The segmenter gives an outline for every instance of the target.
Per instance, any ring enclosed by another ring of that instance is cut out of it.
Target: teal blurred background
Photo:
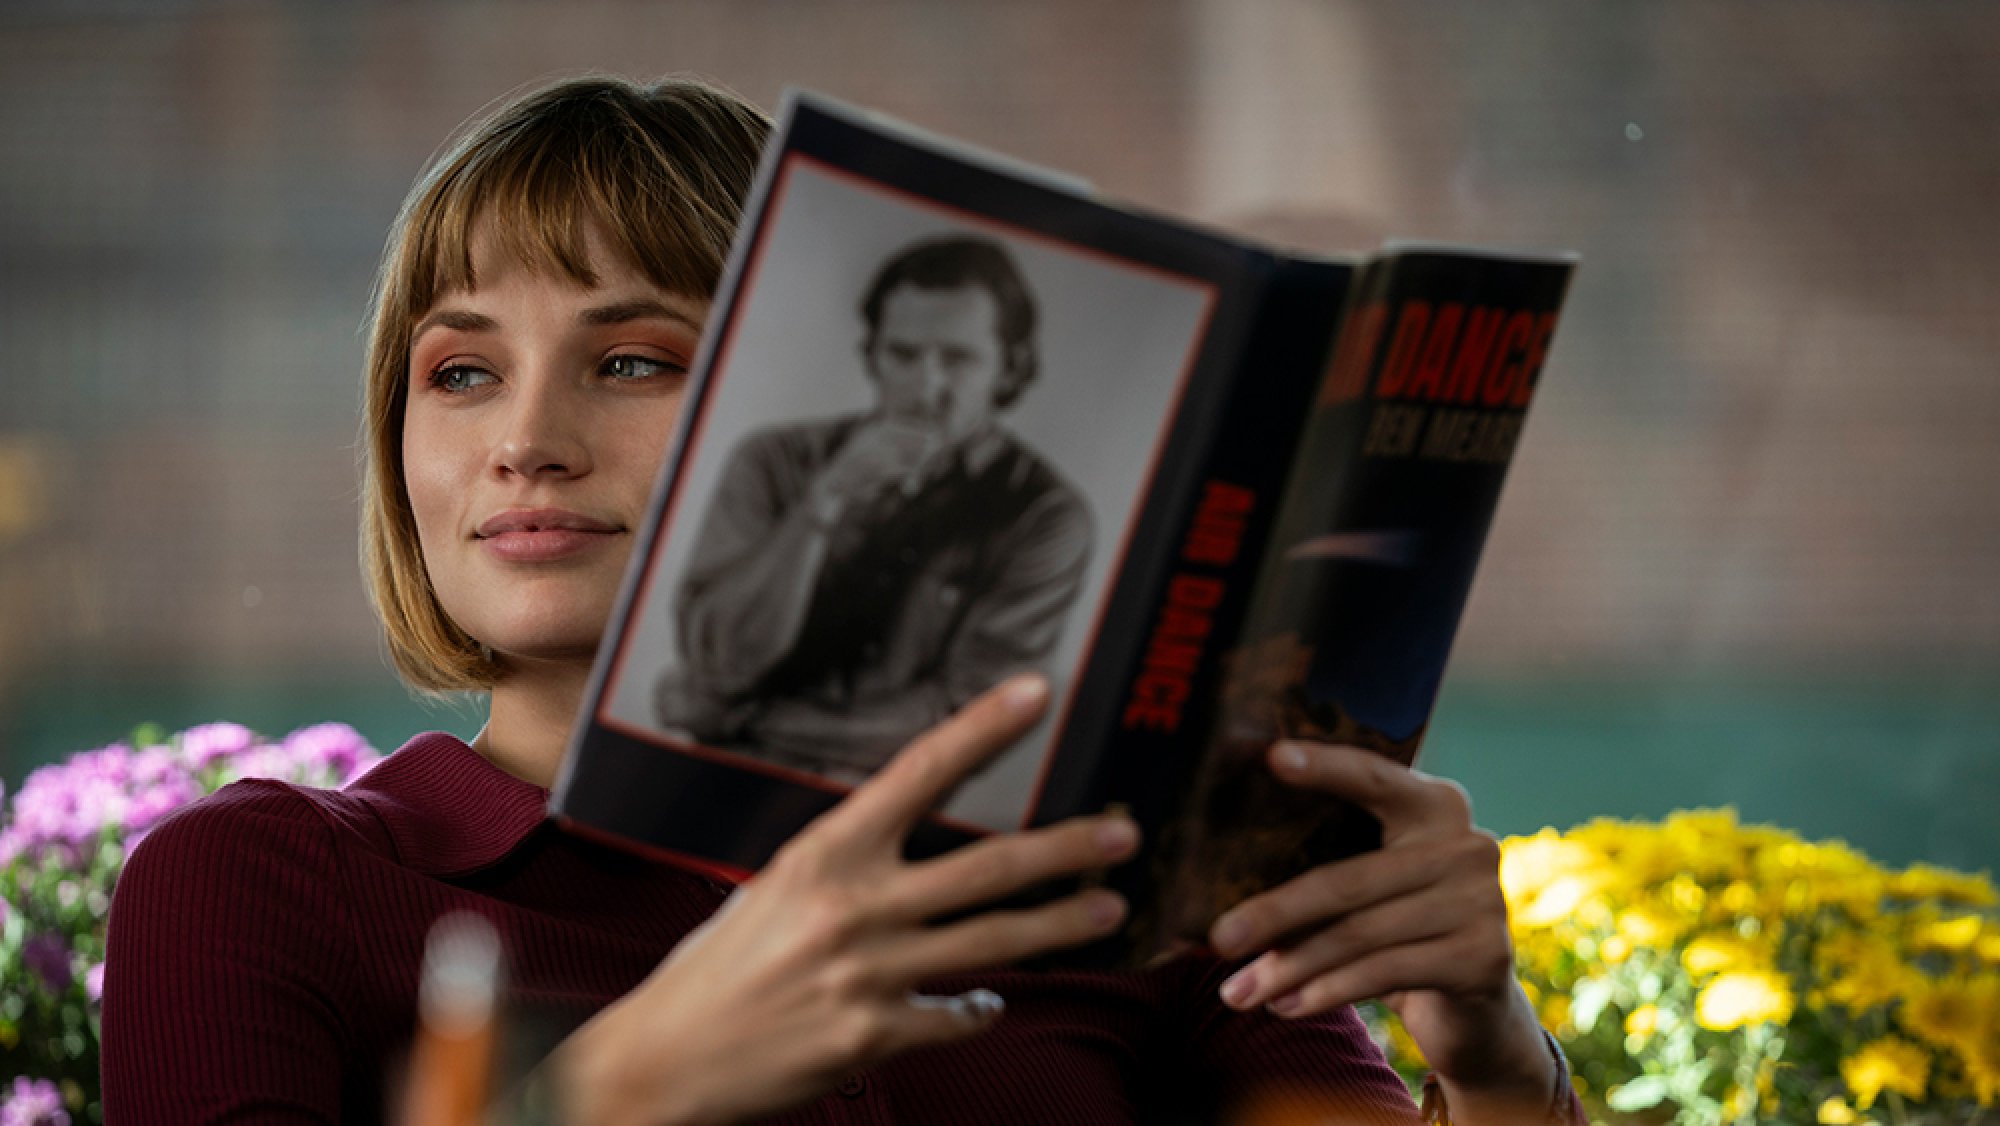
[[[386,750],[419,729],[477,730],[478,708],[420,704],[390,674],[357,578],[354,458],[362,314],[383,234],[423,161],[459,123],[521,84],[577,71],[699,72],[771,105],[786,83],[806,84],[1094,181],[1113,196],[1325,250],[1364,250],[1385,234],[1578,249],[1585,262],[1476,589],[1424,762],[1467,783],[1485,825],[1506,832],[1706,804],[1857,844],[1884,861],[2000,866],[2000,217],[2000,6],[1959,3],[1366,3],[1359,0],[948,0],[285,4],[20,0],[0,8],[0,778],[156,721],[171,728],[227,717],[272,734],[343,719]]]

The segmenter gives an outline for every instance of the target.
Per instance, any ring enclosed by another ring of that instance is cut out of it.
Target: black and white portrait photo
[[[1165,427],[1205,314],[1207,291],[1197,285],[949,211],[800,163],[790,166],[709,384],[623,655],[608,711],[623,724],[845,788],[865,779],[912,739],[1012,673],[1034,670],[1050,677],[1056,701],[1040,730],[961,789],[947,814],[996,829],[1019,823]]]

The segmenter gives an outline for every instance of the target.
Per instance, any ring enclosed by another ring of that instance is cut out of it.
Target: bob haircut
[[[497,248],[528,267],[594,287],[586,236],[592,224],[650,282],[669,292],[706,298],[718,282],[771,123],[765,113],[731,92],[694,79],[669,78],[648,86],[609,76],[564,80],[514,99],[450,142],[416,184],[391,230],[372,299],[363,414],[362,556],[366,582],[397,670],[414,688],[435,692],[490,690],[502,672],[487,650],[447,616],[432,589],[408,497],[402,449],[413,328],[442,294],[477,287],[472,258],[475,231],[497,240]]]

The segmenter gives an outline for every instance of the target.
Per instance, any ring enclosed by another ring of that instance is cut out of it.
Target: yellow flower
[[[2000,1016],[1995,1016],[1996,1027],[1980,1042],[1960,1053],[1966,1077],[1980,1106],[1991,1106],[2000,1096]]]
[[[1981,959],[1990,964],[2000,965],[2000,930],[1995,930],[1981,936],[1975,946],[1976,951]]]
[[[1527,901],[1558,877],[1571,872],[1594,869],[1605,862],[1598,850],[1565,838],[1553,828],[1545,828],[1533,836],[1508,838],[1503,842],[1500,875],[1502,889],[1510,904]]]
[[[1823,991],[1825,999],[1858,1012],[1905,997],[1920,983],[1921,977],[1900,955],[1894,945],[1879,935],[1861,932],[1846,932],[1829,937],[1815,954],[1815,960],[1826,981]]]
[[[1564,839],[1552,829],[1546,829],[1532,837],[1512,837],[1503,844],[1500,872],[1501,886],[1515,923],[1527,927],[1546,926],[1570,917],[1582,902],[1617,880],[1618,876],[1598,850]]]
[[[1567,1027],[1570,1013],[1570,999],[1565,993],[1552,993],[1543,999],[1539,1012],[1543,1025],[1560,1033]]]
[[[2000,1008],[2000,976],[1984,975],[1978,978],[1954,977],[1936,981],[1920,978],[1899,1012],[1900,1023],[1936,1047],[1971,1051],[1995,1024],[1996,1008]]]
[[[1741,916],[1758,914],[1762,903],[1758,890],[1753,884],[1744,880],[1735,880],[1725,887],[1719,899],[1719,905],[1730,915]]]
[[[1645,1004],[1628,1014],[1623,1025],[1626,1034],[1642,1043],[1657,1030],[1659,1018],[1659,1010],[1654,1004]]]
[[[1877,916],[1886,885],[1886,874],[1863,855],[1839,841],[1811,842],[1793,840],[1762,850],[1757,854],[1755,881],[1773,891],[1774,905],[1788,915],[1806,915],[1828,906],[1841,907],[1863,920]]]
[[[1642,887],[1655,883],[1682,869],[1679,858],[1663,847],[1656,830],[1651,825],[1622,823],[1611,819],[1599,818],[1571,830],[1563,836],[1572,843],[1592,850],[1603,856],[1621,875],[1629,886]]]
[[[1981,936],[1984,920],[1979,914],[1969,914],[1953,918],[1919,923],[1914,927],[1909,939],[1911,949],[1918,951],[1968,951],[1973,949]]]
[[[1824,1126],[1849,1126],[1859,1121],[1859,1117],[1852,1107],[1843,1099],[1837,1096],[1828,1098],[1819,1105],[1816,1121]]]
[[[1730,932],[1711,932],[1694,938],[1683,951],[1681,960],[1684,967],[1697,978],[1732,971],[1760,972],[1770,969],[1771,954],[1767,944],[1754,941]]]
[[[1886,1088],[1913,1100],[1920,1100],[1924,1097],[1929,1075],[1930,1057],[1921,1047],[1895,1037],[1885,1037],[1869,1043],[1840,1063],[1842,1077],[1860,1109],[1866,1110]]]
[[[1668,881],[1661,889],[1666,901],[1680,911],[1690,916],[1699,916],[1707,899],[1707,893],[1699,882],[1683,874]]]
[[[1722,974],[1704,988],[1696,999],[1696,1021],[1703,1027],[1720,1032],[1750,1024],[1769,1023],[1782,1024],[1790,1020],[1796,1001],[1787,979],[1774,972],[1731,972]]]
[[[1636,946],[1669,947],[1686,931],[1686,923],[1668,912],[1649,906],[1639,905],[1620,913],[1616,925],[1619,934]]]
[[[1528,928],[1515,920],[1512,926],[1517,966],[1522,973],[1547,977],[1553,973],[1560,962],[1569,952],[1569,947],[1564,938],[1545,928]]]
[[[1986,873],[1968,874],[1919,862],[1890,878],[1888,893],[1897,898],[1914,901],[1931,900],[1967,906],[1990,907],[2000,903],[2000,898]]]
[[[1411,1037],[1401,1020],[1391,1015],[1386,1024],[1392,1059],[1418,1068],[1428,1067],[1427,1062],[1415,1040]]]

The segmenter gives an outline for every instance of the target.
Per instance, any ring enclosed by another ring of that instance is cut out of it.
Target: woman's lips
[[[560,560],[591,550],[608,542],[624,530],[617,525],[564,510],[548,509],[510,509],[484,521],[474,535],[486,550],[502,561],[520,563],[540,563]]]
[[[507,562],[530,563],[549,562],[567,558],[608,542],[614,534],[553,528],[543,530],[507,532],[484,538],[480,542],[490,553]]]

